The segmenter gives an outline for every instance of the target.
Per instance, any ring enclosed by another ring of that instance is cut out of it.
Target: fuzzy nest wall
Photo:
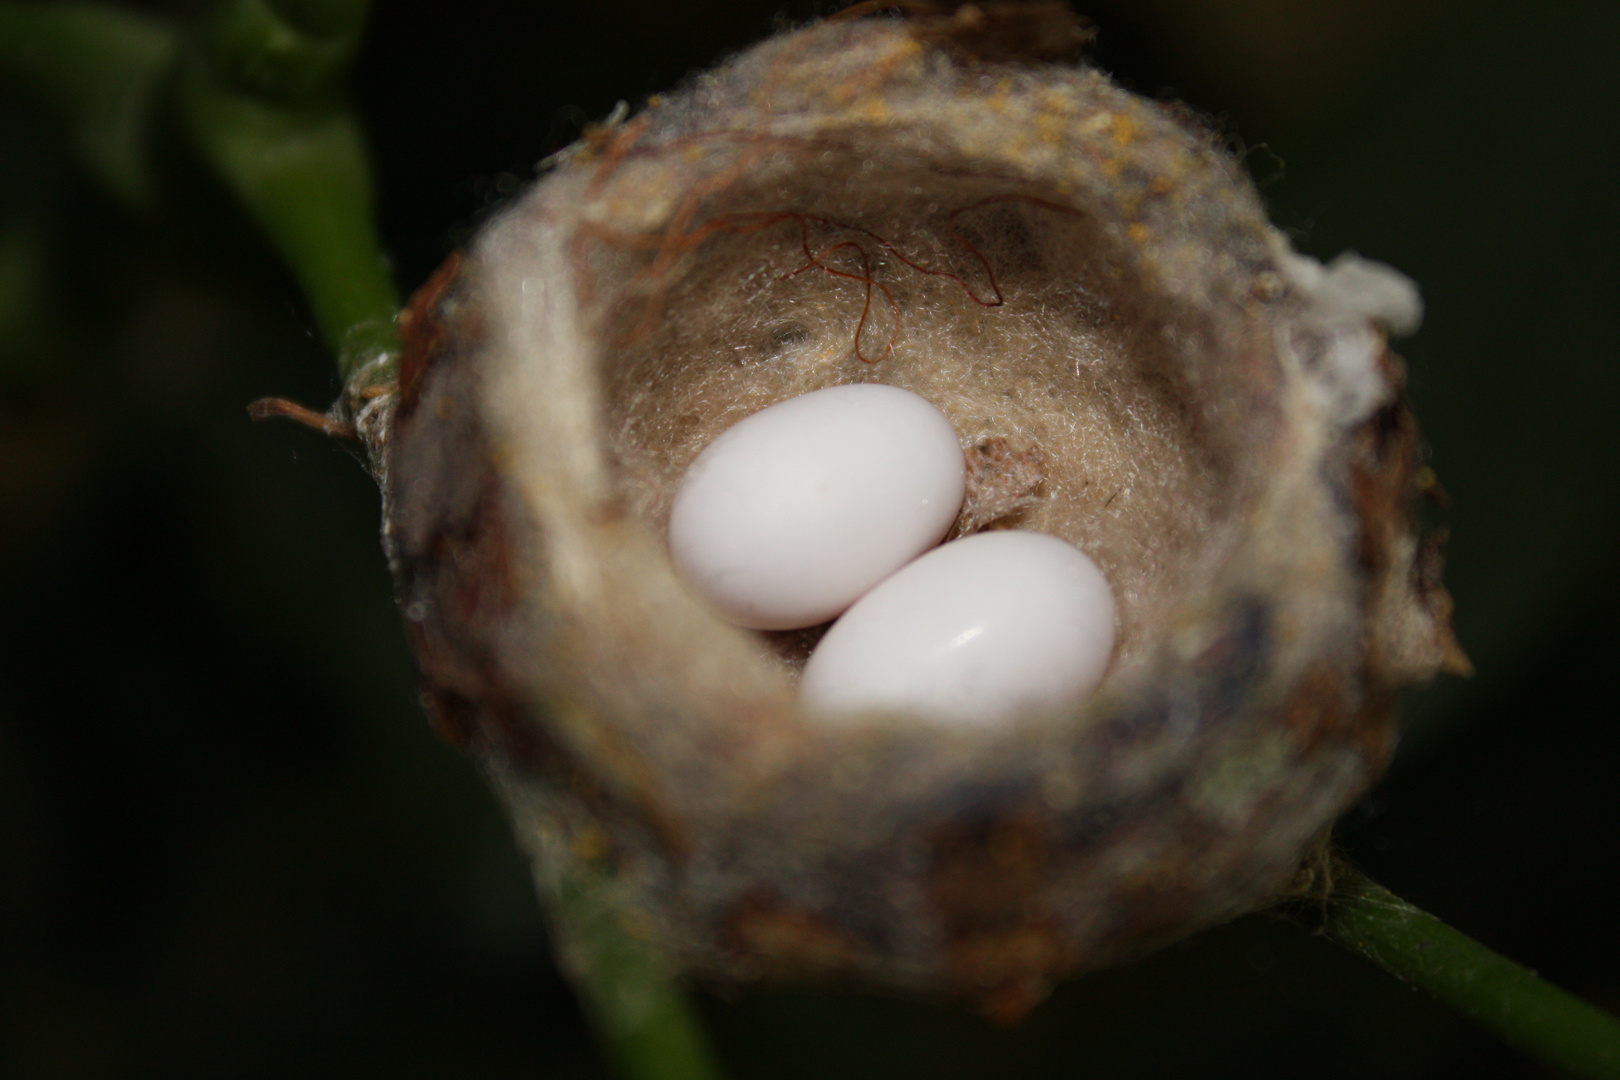
[[[1462,660],[1448,634],[1446,601],[1408,513],[1419,488],[1418,444],[1383,332],[1416,324],[1416,293],[1397,274],[1351,258],[1326,269],[1289,251],[1239,169],[1205,132],[1086,68],[1010,56],[962,11],[951,17],[828,22],[766,42],[633,118],[591,136],[412,301],[398,385],[353,389],[376,398],[362,425],[384,485],[389,549],[404,611],[439,723],[485,759],[549,890],[591,879],[612,911],[689,971],[721,979],[820,975],[974,996],[1016,1014],[1060,974],[1115,961],[1273,899],[1326,827],[1380,773],[1391,746],[1395,688]],[[1079,712],[966,731],[900,715],[829,729],[807,721],[792,704],[804,642],[727,627],[676,581],[661,539],[674,488],[698,451],[741,417],[807,390],[865,380],[903,386],[934,402],[954,424],[969,460],[969,494],[957,532],[1010,525],[1061,535],[1097,559],[1120,601],[1120,644],[1104,688]],[[1062,20],[1035,7],[1009,20]]]

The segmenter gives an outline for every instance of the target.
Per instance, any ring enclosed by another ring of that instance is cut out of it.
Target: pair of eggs
[[[1026,531],[988,531],[938,546],[961,510],[966,480],[962,449],[951,423],[931,403],[909,391],[882,384],[849,384],[807,393],[757,412],[722,433],[693,461],[674,500],[669,525],[670,554],[682,578],[732,623],[755,630],[795,630],[838,618],[813,651],[800,682],[801,701],[809,712],[826,718],[892,711],[964,722],[992,722],[1026,712],[1059,710],[1077,704],[1100,683],[1112,652],[1115,620],[1113,596],[1101,571],[1084,553],[1057,537]]]

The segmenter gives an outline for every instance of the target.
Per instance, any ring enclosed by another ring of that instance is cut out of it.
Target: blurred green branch
[[[637,938],[622,925],[617,906],[606,896],[608,884],[584,871],[553,881],[537,873],[536,882],[558,950],[561,966],[573,983],[606,1051],[622,1076],[634,1080],[719,1080],[720,1074],[689,999],[681,990],[666,960],[648,943]]]
[[[33,86],[64,118],[87,165],[120,199],[140,207],[151,204],[153,188],[147,155],[150,120],[161,79],[171,66],[176,46],[176,33],[160,23],[121,9],[86,3],[21,3],[0,1],[0,65]]]
[[[368,3],[364,0],[224,0],[215,7],[185,59],[180,91],[188,126],[195,141],[288,262],[345,377],[377,356],[398,349],[393,320],[399,304],[373,223],[372,179],[358,124],[343,90],[344,75],[358,47]]]
[[[174,74],[187,130],[200,151],[247,209],[293,271],[344,377],[371,359],[398,348],[392,323],[399,303],[373,223],[372,178],[358,124],[344,90],[346,74],[361,40],[368,0],[221,0],[197,27],[182,31],[113,6],[88,3],[28,3],[0,0],[0,64],[31,85],[62,113],[88,166],[120,197],[135,205],[150,205],[154,193],[147,155],[152,116],[165,80]]]
[[[1322,901],[1293,901],[1283,913],[1295,921],[1317,931],[1491,1031],[1503,1041],[1551,1065],[1591,1080],[1620,1080],[1620,1020],[1546,982],[1531,971],[1503,957],[1383,888],[1344,860],[1334,858],[1331,891]]]
[[[178,91],[187,131],[291,267],[345,378],[369,361],[398,349],[394,323],[398,301],[373,223],[372,180],[358,123],[343,87],[361,38],[369,0],[221,0],[187,37],[112,7],[84,4],[51,6],[0,1],[0,61],[30,80],[60,106],[78,133],[83,154],[115,191],[136,203],[151,197],[144,146],[154,89],[172,65],[178,64]],[[541,888],[564,962],[611,1059],[629,1080],[711,1080],[718,1075],[695,1015],[661,956],[619,926],[591,881],[569,879]]]

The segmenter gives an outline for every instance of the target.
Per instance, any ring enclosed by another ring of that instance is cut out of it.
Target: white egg
[[[1078,704],[1095,689],[1108,667],[1115,635],[1115,604],[1105,576],[1089,557],[1058,537],[1026,531],[997,531],[970,536],[944,545],[912,562],[861,598],[829,630],[810,657],[801,681],[801,703],[812,713],[831,717],[874,711],[900,712],[962,724],[995,724],[1022,713],[1061,710]]]
[[[915,393],[883,384],[850,384],[811,392],[779,403],[747,417],[718,436],[694,461],[674,499],[669,526],[670,555],[683,578],[730,621],[752,629],[789,629],[814,625],[835,617],[868,590],[942,538],[958,514],[964,493],[964,454],[951,424],[937,409]]]

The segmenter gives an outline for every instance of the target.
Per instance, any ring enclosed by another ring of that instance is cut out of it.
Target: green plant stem
[[[376,357],[398,350],[393,320],[399,304],[373,223],[372,179],[358,123],[340,85],[357,46],[366,5],[356,0],[336,0],[325,8],[312,2],[276,5],[262,0],[224,0],[215,10],[186,58],[181,84],[182,105],[193,138],[293,270],[345,378]],[[312,14],[322,12],[326,21],[316,24]]]
[[[398,349],[393,318],[398,305],[372,223],[372,183],[357,123],[338,87],[356,48],[366,0],[223,0],[183,72],[182,93],[192,134],[292,267],[345,376],[378,355]],[[607,893],[608,883],[583,871],[538,882],[563,964],[610,1058],[626,1080],[719,1080],[698,1019],[662,956],[626,929]]]
[[[579,870],[554,881],[537,874],[537,886],[555,939],[562,968],[574,984],[582,1004],[618,1074],[628,1080],[719,1080],[720,1076],[698,1018],[665,960],[652,946],[629,931],[608,894],[608,881],[591,878],[589,870]]]
[[[1300,902],[1290,917],[1316,925],[1320,932],[1488,1029],[1510,1045],[1577,1076],[1603,1080],[1620,1079],[1620,1020],[1561,990],[1398,897],[1341,860],[1336,860],[1332,890],[1322,906]]]
[[[397,348],[393,322],[399,303],[373,226],[370,177],[357,123],[347,107],[319,107],[296,109],[258,101],[220,85],[200,63],[189,63],[181,87],[193,137],[290,266],[305,295],[324,338],[337,354],[340,373],[345,377],[377,355]]]

